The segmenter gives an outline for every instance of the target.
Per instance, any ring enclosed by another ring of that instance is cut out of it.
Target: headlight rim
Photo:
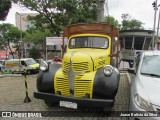
[[[108,76],[112,75],[114,69],[113,68],[111,65],[106,65],[105,67],[104,65],[103,71],[106,76]],[[105,69],[106,68],[108,67],[111,71],[112,72],[108,73],[106,72]]]
[[[41,71],[47,71],[48,69],[48,63],[46,61],[42,60],[40,64],[40,67],[39,67]],[[42,67],[42,65],[43,65],[43,66]]]

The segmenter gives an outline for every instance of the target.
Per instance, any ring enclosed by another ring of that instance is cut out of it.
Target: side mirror
[[[135,74],[135,68],[128,68],[128,72],[134,74]]]

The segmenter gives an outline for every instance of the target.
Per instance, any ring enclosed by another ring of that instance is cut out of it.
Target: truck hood
[[[88,49],[90,50],[86,49],[85,50],[69,51],[64,54],[63,61],[62,63],[65,69],[65,66],[69,66],[68,65],[64,65],[64,63],[70,63],[71,60],[73,64],[74,62],[75,64],[78,63],[80,64],[88,63],[89,68],[89,71],[92,71],[100,68],[105,66],[106,64],[110,64],[110,59],[109,52],[108,52],[105,50],[98,50],[92,49],[94,50]],[[84,65],[86,66],[88,64]],[[88,68],[88,67],[86,68],[87,70]]]
[[[104,50],[100,50],[90,49],[85,49],[83,50],[79,51],[81,50],[68,51],[67,53],[71,54],[74,55],[72,54],[79,55],[77,54],[81,55],[82,55],[82,56],[78,56],[78,57],[82,57],[84,55],[86,55],[84,56],[88,55],[93,59],[91,60],[96,60],[104,58],[109,57],[110,54],[108,54],[110,53]]]

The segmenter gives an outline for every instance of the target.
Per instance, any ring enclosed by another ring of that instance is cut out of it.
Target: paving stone
[[[25,93],[25,83],[23,79],[23,77],[6,77],[0,78],[0,111],[48,111],[57,112],[57,116],[37,118],[23,118],[25,120],[127,120],[127,118],[114,117],[104,116],[104,114],[100,111],[97,112],[97,108],[93,109],[91,112],[89,108],[87,108],[84,110],[76,110],[64,108],[57,106],[51,108],[45,105],[43,101],[44,100],[39,100],[34,98],[33,95],[33,91],[37,91],[36,86],[36,84],[37,74],[33,75],[28,75],[27,78],[28,87],[29,97],[32,101],[29,103],[24,103]],[[126,75],[124,73],[121,77],[119,85],[118,92],[115,98],[114,112],[115,111],[128,111],[129,101],[129,86]],[[0,120],[15,120],[22,119],[22,118],[0,118]],[[69,112],[68,116],[65,117],[63,116],[65,112]],[[85,113],[89,111],[89,115]]]

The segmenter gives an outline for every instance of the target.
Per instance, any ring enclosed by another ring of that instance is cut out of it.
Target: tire
[[[52,107],[57,105],[59,103],[55,102],[49,101],[48,100],[44,100],[45,104],[49,107]]]

